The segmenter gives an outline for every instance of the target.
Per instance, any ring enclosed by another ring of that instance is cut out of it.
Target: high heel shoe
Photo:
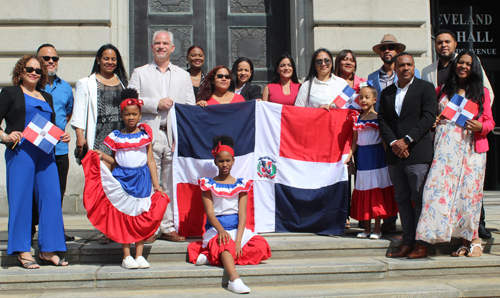
[[[21,263],[22,267],[23,267],[26,269],[39,269],[40,267],[35,261],[28,259],[22,258],[19,254],[17,257],[18,259]],[[24,261],[26,262],[23,262]]]
[[[70,264],[63,264],[65,263],[59,256],[59,262],[57,264],[52,261],[52,260],[44,258],[42,253],[39,253],[39,257],[43,264],[49,263],[55,266],[67,266]]]

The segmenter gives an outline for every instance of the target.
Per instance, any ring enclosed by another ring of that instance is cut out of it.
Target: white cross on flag
[[[345,109],[361,109],[360,105],[359,104],[358,94],[356,94],[355,90],[349,86],[346,86],[342,91],[333,101],[333,102],[338,108]]]
[[[441,114],[443,116],[461,126],[464,127],[466,126],[466,121],[474,118],[478,111],[479,107],[477,104],[457,94],[455,94],[448,103],[445,108]]]
[[[48,154],[52,150],[59,140],[64,131],[60,129],[55,125],[43,117],[37,114],[31,121],[25,129],[23,133],[23,137],[41,149]]]

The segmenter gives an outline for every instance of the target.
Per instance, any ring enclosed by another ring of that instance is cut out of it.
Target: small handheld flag
[[[479,107],[477,104],[457,94],[455,94],[448,103],[445,108],[441,114],[443,116],[461,126],[464,127],[466,126],[466,121],[472,119],[477,114]]]
[[[334,103],[338,108],[345,109],[361,109],[360,105],[359,104],[358,94],[356,94],[355,90],[349,86],[346,86],[338,96],[334,99],[332,103]]]
[[[23,133],[23,137],[45,152],[50,154],[50,152],[58,142],[60,138],[64,131],[60,129],[55,125],[43,117],[37,114],[31,121],[25,129]]]

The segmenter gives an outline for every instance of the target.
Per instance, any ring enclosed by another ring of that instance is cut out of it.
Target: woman
[[[71,125],[75,129],[77,137],[75,158],[79,159],[83,158],[87,150],[97,149],[111,156],[111,150],[103,142],[106,136],[115,130],[121,130],[124,126],[120,114],[121,92],[128,83],[127,76],[122,60],[121,56],[117,48],[111,44],[103,45],[99,50],[98,50],[90,76],[82,79],[78,80],[75,88],[73,114]],[[102,236],[99,239],[99,243],[104,244],[109,243],[109,238]]]
[[[467,120],[465,127],[460,126],[440,115],[436,118],[434,146],[434,156],[424,188],[423,195],[423,208],[418,224],[416,238],[430,243],[449,242],[452,236],[462,238],[462,245],[451,256],[460,256],[479,257],[482,253],[481,241],[478,237],[478,231],[482,200],[486,162],[486,153],[489,148],[486,136],[495,126],[490,105],[490,98],[488,90],[484,88],[480,61],[472,51],[464,51],[459,53],[451,65],[452,70],[445,84],[437,88],[440,100],[438,113],[441,113],[450,99],[456,94],[460,95],[477,104],[479,108],[477,113],[472,120]]]
[[[7,192],[9,208],[8,239],[7,253],[12,256],[17,254],[22,266],[27,269],[35,269],[40,268],[31,255],[31,228],[33,193],[35,193],[36,203],[38,207],[39,223],[38,245],[40,252],[39,256],[42,261],[48,261],[58,266],[67,266],[68,262],[63,262],[54,252],[59,251],[67,251],[66,247],[57,168],[53,151],[47,153],[23,138],[23,132],[25,128],[37,114],[55,124],[55,115],[53,108],[53,101],[51,95],[40,90],[45,87],[47,80],[47,70],[42,58],[33,56],[25,55],[16,64],[12,74],[12,81],[15,86],[3,88],[0,94],[0,124],[5,118],[6,124],[5,131],[0,128],[0,142],[6,144],[7,148],[5,152],[7,179]],[[67,144],[70,140],[69,132],[65,132],[59,139]]]
[[[285,105],[294,105],[297,94],[301,84],[298,81],[294,62],[291,56],[287,52],[278,59],[274,69],[274,74],[272,82],[265,87],[262,96],[262,100],[272,102],[279,103]]]
[[[333,61],[332,54],[327,49],[321,48],[316,50],[312,57],[308,76],[300,88],[295,102],[295,106],[322,108],[329,110],[330,107],[336,107],[333,101],[342,91],[347,86],[347,82],[339,77],[335,76],[332,72]]]
[[[110,133],[115,130],[119,130],[123,128],[123,124],[120,117],[120,93],[128,83],[126,72],[124,68],[121,56],[117,48],[110,44],[103,46],[98,50],[90,76],[79,80],[76,85],[75,89],[73,115],[71,125],[75,129],[77,137],[77,156],[80,156],[84,150],[98,149],[109,155],[111,154],[111,150],[103,144],[104,138]]]
[[[187,53],[187,60],[189,67],[187,70],[189,72],[193,87],[194,92],[195,96],[198,93],[201,81],[205,78],[205,74],[202,69],[204,62],[204,50],[200,46],[194,45],[189,47]]]
[[[359,94],[359,84],[366,81],[366,79],[356,76],[355,73],[357,69],[357,63],[356,58],[353,51],[349,50],[342,50],[337,56],[335,60],[334,71],[335,75],[344,79],[350,87],[354,89]]]
[[[210,71],[206,76],[198,95],[196,104],[202,107],[206,107],[208,105],[225,104],[241,102],[244,102],[245,100],[241,95],[228,91],[231,83],[231,77],[229,69],[223,65],[219,65]]]
[[[232,70],[232,80],[230,90],[237,94],[241,95],[246,101],[251,100],[261,100],[262,96],[261,89],[259,86],[250,84],[253,78],[254,67],[251,60],[245,57],[241,57],[236,60],[233,65]]]

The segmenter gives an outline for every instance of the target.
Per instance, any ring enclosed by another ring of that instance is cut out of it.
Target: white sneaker
[[[357,234],[357,238],[368,238],[370,235],[370,233],[367,233],[363,231],[363,232]]]
[[[132,256],[127,256],[124,260],[123,258],[122,265],[120,265],[124,268],[129,269],[137,269],[139,268],[139,264],[134,259]]]
[[[371,239],[380,239],[382,235],[381,231],[380,233],[371,233],[370,238]]]
[[[246,293],[250,293],[250,288],[246,286],[240,278],[236,279],[233,282],[229,281],[228,286],[228,290],[233,292],[236,293],[242,294]]]
[[[195,264],[199,266],[204,265],[210,265],[210,263],[207,258],[206,255],[202,254],[200,254],[197,259]]]
[[[140,269],[145,269],[150,268],[150,264],[149,263],[143,256],[140,256],[134,260],[137,262]]]

